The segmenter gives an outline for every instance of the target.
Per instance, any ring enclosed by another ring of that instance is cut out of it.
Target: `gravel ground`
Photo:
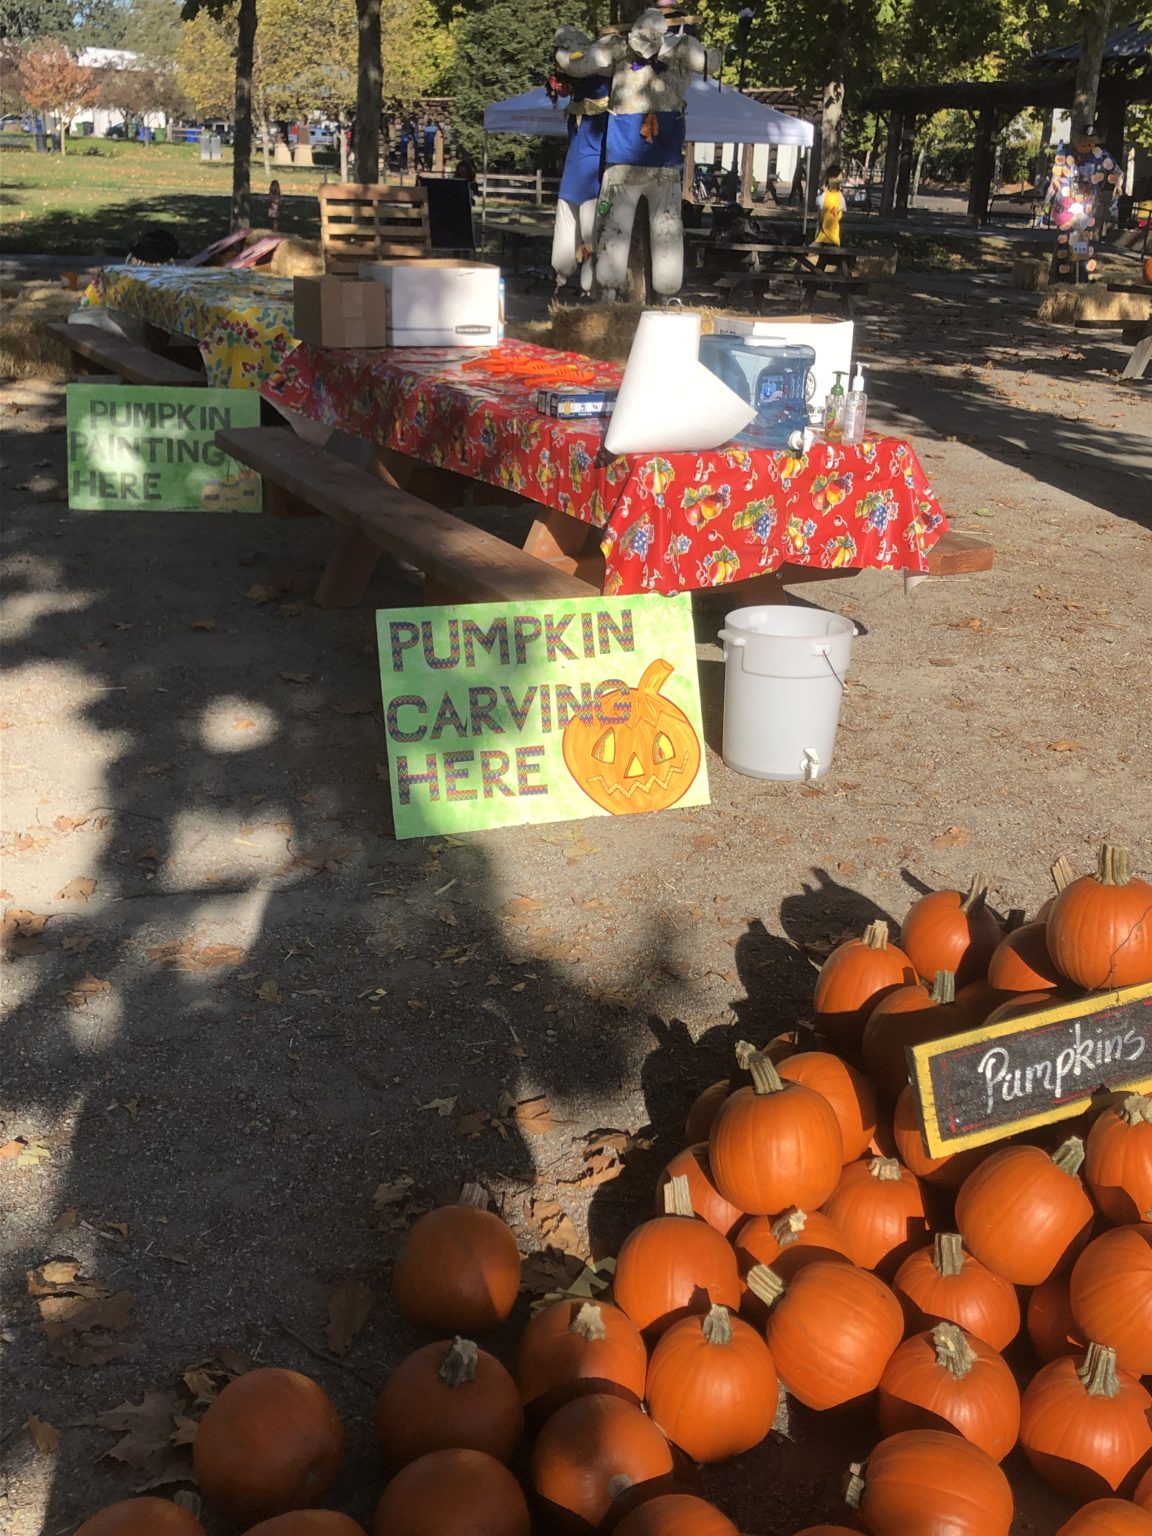
[[[1036,908],[1057,853],[1085,868],[1104,834],[1131,844],[1137,869],[1151,869],[1148,664],[1152,422],[1146,387],[1120,383],[1123,352],[1106,334],[1044,331],[1028,300],[991,281],[915,278],[866,309],[861,354],[871,364],[872,422],[910,435],[956,525],[995,540],[994,571],[916,587],[877,572],[801,591],[860,625],[833,773],[814,787],[736,777],[710,750],[711,807],[408,844],[391,838],[371,610],[419,598],[403,574],[383,572],[361,610],[324,613],[308,601],[333,537],[323,520],[193,519],[69,513],[63,489],[63,393],[28,381],[4,390],[6,533],[3,863],[8,1021],[1,1142],[25,1137],[25,1154],[0,1161],[6,1263],[0,1528],[14,1536],[65,1536],[92,1508],[181,1468],[166,1438],[205,1379],[183,1373],[224,1356],[311,1370],[332,1394],[349,1426],[349,1453],[332,1501],[366,1521],[382,1484],[369,1433],[374,1385],[417,1340],[391,1313],[387,1275],[406,1221],[468,1176],[483,1178],[530,1252],[544,1240],[603,1256],[644,1211],[694,1092],[722,1073],[733,1040],[788,1026],[807,1009],[814,971],[805,951],[882,913],[897,923],[916,892],[988,870],[998,906]],[[869,1418],[796,1416],[790,1433],[704,1480],[749,1536],[787,1536],[801,1524],[837,1517],[842,1470],[870,1444]],[[89,1299],[112,1330],[47,1340],[25,1272],[67,1258],[111,1294]],[[1052,1536],[1068,1512],[1013,1459],[1018,1536]],[[714,750],[722,684],[716,600],[699,608],[701,675]],[[629,1133],[623,1176],[589,1187],[583,1139],[598,1129]],[[548,1101],[535,1123],[493,1124],[502,1095]],[[55,1449],[38,1450],[28,1415],[60,1432]],[[144,1411],[101,1427],[95,1419],[149,1394]],[[490,1345],[511,1362],[517,1330],[508,1325]],[[375,1306],[349,1346],[359,1297]]]

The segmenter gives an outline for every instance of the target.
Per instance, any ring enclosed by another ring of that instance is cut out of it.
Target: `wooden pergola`
[[[968,111],[976,120],[976,141],[973,152],[968,215],[977,226],[987,224],[995,161],[995,140],[1012,117],[1029,108],[1056,109],[1071,105],[1080,45],[1071,44],[1037,56],[1029,61],[1030,76],[1016,81],[886,85],[865,95],[861,105],[886,117],[887,140],[880,211],[889,214],[906,210],[911,179],[913,142],[917,120],[949,108]],[[1097,117],[1101,138],[1118,160],[1122,158],[1125,117],[1130,104],[1152,103],[1152,29],[1133,24],[1110,33],[1106,44],[1098,95]]]

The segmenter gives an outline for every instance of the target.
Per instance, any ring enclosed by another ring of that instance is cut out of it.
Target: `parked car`
[[[8,114],[0,118],[0,132],[31,132],[30,120],[18,114]]]
[[[129,133],[127,125],[123,123],[117,123],[109,126],[104,135],[107,139],[120,140],[124,140],[129,137]]]

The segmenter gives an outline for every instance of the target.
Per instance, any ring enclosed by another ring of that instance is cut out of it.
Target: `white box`
[[[854,327],[853,321],[813,315],[748,317],[719,314],[713,318],[713,333],[748,336],[766,340],[777,339],[788,344],[807,344],[815,350],[816,359],[812,374],[812,393],[809,403],[822,408],[838,370],[844,375],[842,382],[846,392],[850,388]]]
[[[500,270],[499,266],[438,257],[414,261],[376,261],[359,263],[359,277],[389,285],[388,345],[396,347],[449,347],[488,348],[496,346],[500,338]]]

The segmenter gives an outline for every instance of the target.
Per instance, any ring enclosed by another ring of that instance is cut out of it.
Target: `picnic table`
[[[1133,350],[1121,376],[1125,379],[1142,379],[1152,359],[1152,312],[1145,321],[1124,322],[1123,340],[1133,342]],[[1152,286],[1148,282],[1125,280],[1113,280],[1108,283],[1108,291],[1142,295],[1152,301]]]
[[[510,340],[500,353],[544,368],[538,380],[486,373],[477,355],[446,349],[355,351],[299,346],[261,388],[265,398],[283,409],[375,443],[384,468],[400,485],[412,465],[430,465],[539,504],[525,549],[579,569],[590,532],[603,558],[602,590],[609,595],[703,589],[778,570],[785,565],[826,573],[878,567],[923,575],[932,547],[949,526],[909,443],[875,435],[856,446],[815,443],[807,454],[759,448],[739,438],[715,451],[608,456],[603,449],[604,422],[563,422],[536,411],[535,392],[551,370],[578,366],[593,373],[588,387],[615,388],[623,371],[617,366]]]
[[[857,260],[865,253],[858,249],[828,244],[799,244],[783,245],[762,241],[728,241],[713,239],[709,232],[687,232],[696,245],[703,236],[702,268],[705,273],[719,276],[718,286],[730,288],[749,288],[759,298],[769,291],[773,278],[784,276],[799,281],[806,303],[819,291],[833,292],[839,297],[846,316],[853,319],[855,296],[868,290],[866,282],[854,276]],[[743,258],[735,267],[728,257]]]
[[[84,294],[82,305],[103,307],[146,324],[146,340],[159,352],[169,337],[184,337],[197,344],[209,386],[256,389],[276,369],[297,344],[294,334],[293,280],[253,272],[171,266],[117,265],[102,268]]]

